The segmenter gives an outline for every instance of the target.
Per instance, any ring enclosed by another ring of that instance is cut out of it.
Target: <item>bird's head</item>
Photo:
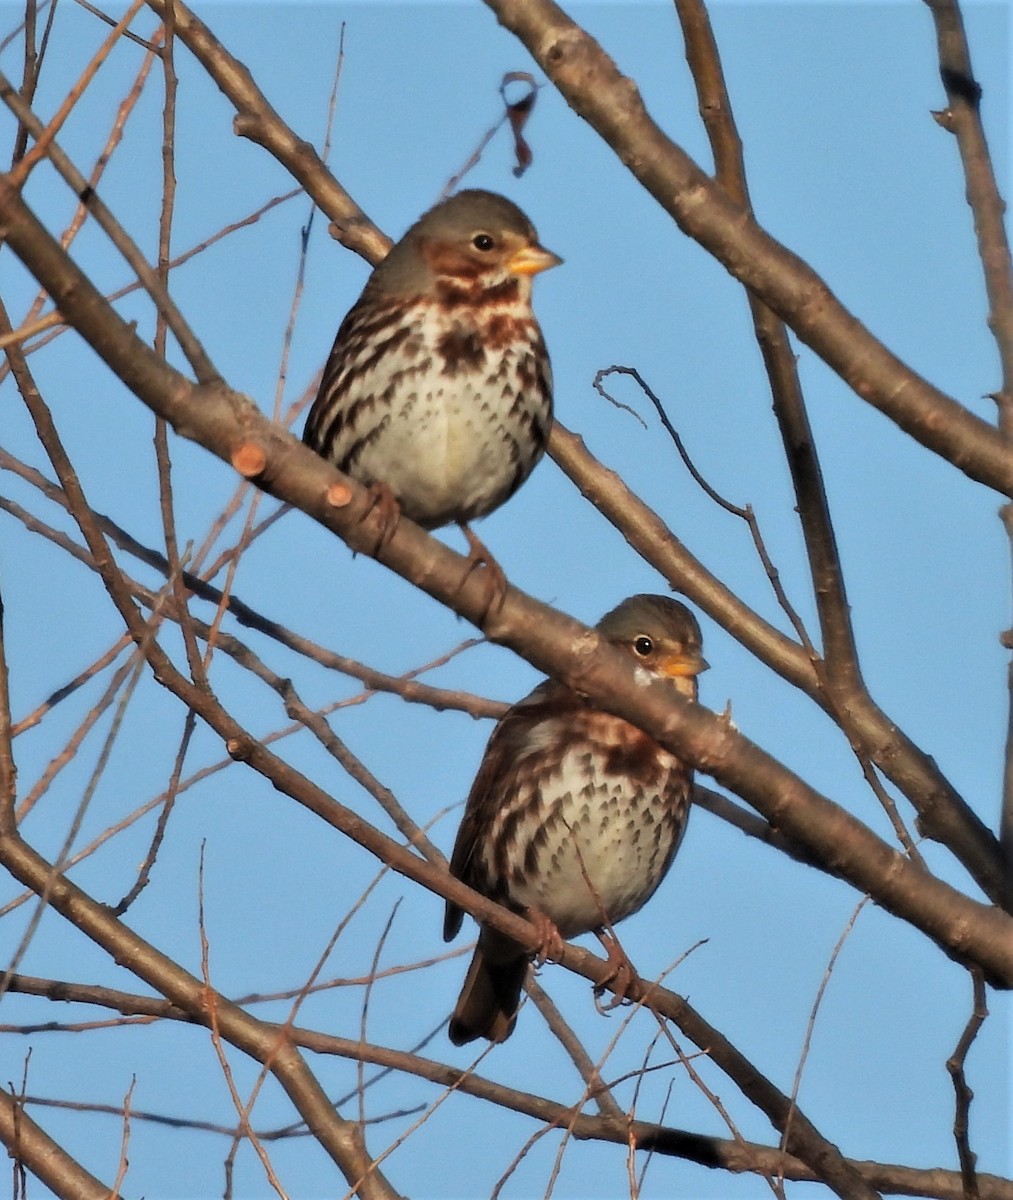
[[[602,618],[597,627],[602,636],[629,654],[637,664],[654,676],[671,681],[679,692],[694,701],[697,697],[697,676],[709,667],[701,652],[702,639],[699,624],[688,608],[679,602],[664,596],[641,594],[625,600]]]
[[[529,299],[532,276],[560,264],[563,259],[541,246],[535,228],[523,212],[505,197],[481,190],[466,190],[452,196],[425,213],[374,272],[372,286],[394,294],[434,295],[447,302],[474,303],[476,290],[504,300]]]

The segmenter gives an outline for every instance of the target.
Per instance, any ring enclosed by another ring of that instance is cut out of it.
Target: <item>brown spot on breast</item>
[[[535,340],[535,324],[531,318],[519,318],[508,312],[500,311],[492,311],[484,317],[482,326],[484,340],[491,350],[500,350],[513,345],[531,345]]]
[[[436,304],[448,309],[463,307],[478,310],[517,303],[520,293],[520,281],[515,275],[491,283],[486,276],[445,275],[438,278],[435,283]]]
[[[450,376],[475,371],[482,367],[486,358],[486,350],[481,336],[477,330],[469,330],[458,326],[450,329],[439,338],[437,349],[443,364],[442,373]]]
[[[624,720],[595,710],[588,710],[584,715],[585,733],[603,759],[605,772],[624,776],[642,783],[649,788],[657,787],[672,767],[672,755],[651,737]]]

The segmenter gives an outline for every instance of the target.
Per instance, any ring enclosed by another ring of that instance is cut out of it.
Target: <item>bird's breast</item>
[[[487,869],[499,883],[497,890],[518,907],[536,907],[552,919],[565,938],[602,926],[605,917],[614,924],[638,910],[654,892],[667,871],[683,834],[689,806],[691,772],[673,755],[628,723],[589,710],[576,725],[570,719],[564,732],[544,721],[529,746],[530,757],[520,756],[511,771],[490,837],[486,839]],[[557,752],[553,766],[546,765],[552,746]]]
[[[528,313],[500,311],[485,325],[471,317],[465,321],[430,304],[418,320],[411,338],[362,370],[355,390],[369,400],[357,411],[350,395],[345,430],[344,468],[361,481],[390,483],[406,515],[428,528],[483,516],[506,500],[528,476],[542,454],[551,414],[551,384],[538,327]]]

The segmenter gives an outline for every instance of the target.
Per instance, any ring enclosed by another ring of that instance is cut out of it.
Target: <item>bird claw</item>
[[[616,939],[600,931],[596,931],[596,935],[606,953],[608,962],[612,969],[604,979],[594,985],[593,991],[595,1006],[600,1015],[604,1015],[622,1004],[626,999],[630,989],[639,977],[633,965]],[[601,998],[607,988],[611,989],[613,996],[607,1003],[602,1003]]]
[[[483,580],[486,593],[486,601],[481,618],[483,622],[491,614],[498,613],[503,604],[508,584],[505,574],[499,564],[484,544],[464,522],[459,525],[469,544],[468,564],[458,589],[462,589],[473,571],[484,567]]]
[[[527,919],[535,926],[539,936],[539,943],[534,955],[534,960],[537,967],[541,966],[549,959],[557,960],[561,955],[565,942],[554,922],[538,909],[532,908],[526,912]]]
[[[360,523],[365,522],[375,513],[378,527],[378,538],[372,552],[375,557],[388,545],[396,530],[400,519],[401,509],[398,499],[388,484],[381,482],[367,484],[366,489],[369,495],[369,504],[360,518]]]

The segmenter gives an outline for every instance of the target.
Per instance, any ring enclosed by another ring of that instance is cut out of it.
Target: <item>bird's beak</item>
[[[698,651],[686,650],[667,655],[661,662],[661,669],[663,674],[672,678],[680,678],[693,677],[708,669],[709,665]]]
[[[537,244],[524,246],[507,261],[507,269],[514,274],[532,276],[543,271],[562,264],[563,260],[559,256]]]

